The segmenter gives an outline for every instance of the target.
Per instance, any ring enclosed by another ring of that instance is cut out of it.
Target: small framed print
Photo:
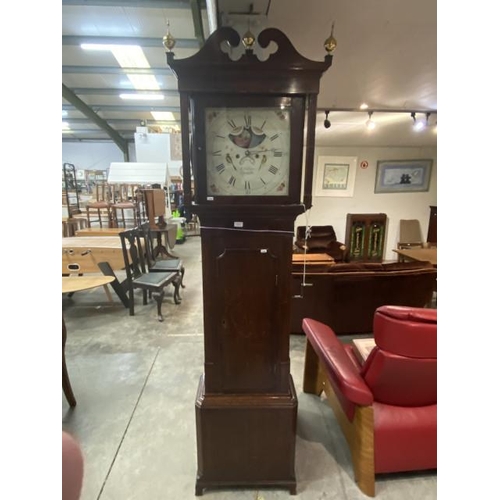
[[[421,192],[429,191],[431,171],[433,159],[420,159],[418,160],[386,160],[377,162],[377,169],[375,189],[375,193]]]
[[[318,156],[316,176],[315,192],[315,196],[344,197],[353,197],[356,171],[357,165],[357,157],[337,156],[333,157],[327,156]]]

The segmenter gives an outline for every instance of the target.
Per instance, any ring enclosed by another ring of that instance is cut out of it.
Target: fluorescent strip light
[[[150,68],[150,65],[141,47],[136,45],[123,45],[101,44],[81,44],[81,48],[85,50],[108,51],[112,52],[117,61],[122,68]],[[127,76],[134,87],[138,90],[159,90],[160,87],[156,78],[152,75],[137,75],[127,74]]]
[[[115,46],[111,49],[113,54],[122,68],[149,68],[150,66],[148,61],[144,54],[143,49],[139,46],[128,45],[130,46]]]
[[[153,117],[156,121],[176,121],[176,120],[173,113],[171,112],[155,111],[151,111],[151,113]]]
[[[136,90],[160,90],[160,87],[156,79],[153,75],[145,75],[127,74],[128,78]]]
[[[160,94],[142,94],[138,93],[140,94],[120,94],[120,96],[119,97],[125,100],[162,100],[164,99],[164,95]]]

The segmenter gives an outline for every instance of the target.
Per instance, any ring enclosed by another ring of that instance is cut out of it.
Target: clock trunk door
[[[210,332],[206,347],[206,384],[207,392],[239,393],[263,393],[275,391],[279,388],[281,364],[279,351],[282,313],[280,306],[279,260],[271,248],[251,246],[246,248],[241,246],[227,247],[214,256],[214,266],[209,280],[212,284],[208,305],[208,331]]]

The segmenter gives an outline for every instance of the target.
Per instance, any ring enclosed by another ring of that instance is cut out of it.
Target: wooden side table
[[[329,267],[330,266],[335,264],[335,260],[331,256],[327,254],[317,253],[307,254],[300,253],[296,254],[292,254],[292,268],[294,272],[301,272],[304,268],[304,264],[308,271],[315,272],[320,272]]]

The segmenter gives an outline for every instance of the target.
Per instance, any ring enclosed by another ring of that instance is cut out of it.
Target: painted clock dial
[[[205,109],[206,160],[207,170],[207,196],[289,196],[290,155],[290,108],[270,107],[242,107],[220,108],[210,107]]]

